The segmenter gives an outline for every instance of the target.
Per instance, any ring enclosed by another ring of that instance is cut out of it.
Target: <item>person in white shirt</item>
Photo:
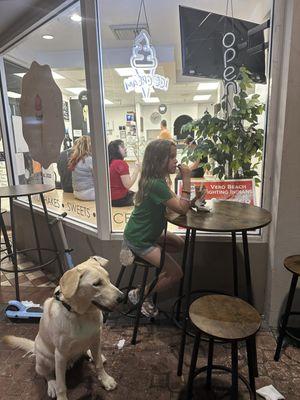
[[[72,179],[73,191],[74,197],[80,200],[85,200],[90,201],[95,200],[95,190],[94,181],[92,160],[91,145],[91,141],[90,136],[84,135],[75,141],[73,146],[68,166],[72,173]]]

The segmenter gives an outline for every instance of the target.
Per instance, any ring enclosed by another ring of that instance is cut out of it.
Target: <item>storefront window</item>
[[[13,131],[14,141],[12,148],[19,184],[42,183],[55,185],[55,190],[45,194],[48,210],[58,213],[67,212],[69,218],[91,225],[96,225],[95,191],[93,182],[92,153],[90,135],[82,34],[79,2],[59,14],[26,37],[6,54],[4,64]],[[73,165],[68,165],[75,145],[77,150]],[[30,107],[33,107],[34,121],[29,121]],[[40,205],[38,196],[33,203]]]
[[[270,44],[270,34],[271,0],[255,0],[248,2],[232,1],[233,8],[226,7],[227,1],[210,2],[202,1],[148,1],[134,0],[129,2],[102,0],[100,4],[106,128],[107,142],[123,143],[127,150],[124,160],[128,167],[127,173],[124,169],[120,173],[130,175],[132,186],[123,191],[115,190],[116,182],[115,171],[111,173],[112,221],[113,231],[122,231],[133,209],[132,199],[127,190],[137,192],[136,164],[141,164],[146,144],[158,137],[169,137],[176,142],[179,162],[188,155],[190,166],[195,165],[192,173],[194,188],[201,182],[207,186],[207,201],[216,198],[240,201],[260,205],[262,196],[263,152],[266,129],[266,107],[268,95],[268,64]],[[236,140],[238,120],[230,131],[224,126],[222,136],[218,132],[201,134],[205,116],[211,124],[226,117],[226,113],[240,118],[240,134]],[[245,91],[233,93],[241,66],[246,67],[244,75]],[[180,191],[180,180],[175,174],[172,178],[173,190]],[[197,145],[191,144],[187,153],[187,136],[192,136]],[[228,87],[227,104],[221,107]],[[208,134],[210,141],[210,152],[203,144],[208,142]],[[187,123],[192,123],[191,130],[187,129]],[[193,158],[193,146],[197,148]],[[232,31],[234,35],[223,36]]]

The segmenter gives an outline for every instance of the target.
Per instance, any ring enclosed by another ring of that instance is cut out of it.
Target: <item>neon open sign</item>
[[[236,76],[236,69],[233,63],[236,56],[236,51],[233,46],[234,46],[236,39],[235,35],[231,32],[227,32],[223,37],[222,43],[225,49],[223,58],[224,60],[224,70],[223,74],[224,86],[225,95],[229,95],[229,87],[232,86],[233,88],[233,92],[236,94],[238,90],[236,80],[235,82]]]
[[[150,38],[148,33],[146,30],[142,30],[135,39],[132,52],[132,55],[130,59],[130,63],[136,75],[124,79],[124,88],[127,93],[134,91],[137,93],[141,93],[144,99],[148,99],[153,89],[157,89],[167,91],[169,84],[169,78],[160,75],[155,73],[158,63],[155,49],[150,43]]]

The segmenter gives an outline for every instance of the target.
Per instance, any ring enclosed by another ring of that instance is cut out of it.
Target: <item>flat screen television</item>
[[[223,57],[224,49],[222,43],[223,35],[227,32],[231,31],[235,34],[236,40],[234,47],[237,53],[231,65],[235,66],[237,71],[241,66],[245,66],[251,73],[253,81],[259,83],[266,83],[265,66],[265,51],[250,52],[248,50],[264,43],[264,35],[262,30],[248,36],[248,31],[259,25],[243,20],[192,8],[179,6],[181,39],[182,61],[183,75],[215,79],[223,79],[224,63]]]

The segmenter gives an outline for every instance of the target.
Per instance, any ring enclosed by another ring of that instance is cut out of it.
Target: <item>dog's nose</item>
[[[118,303],[122,303],[124,301],[125,295],[124,293],[121,293],[118,298],[117,301]]]

